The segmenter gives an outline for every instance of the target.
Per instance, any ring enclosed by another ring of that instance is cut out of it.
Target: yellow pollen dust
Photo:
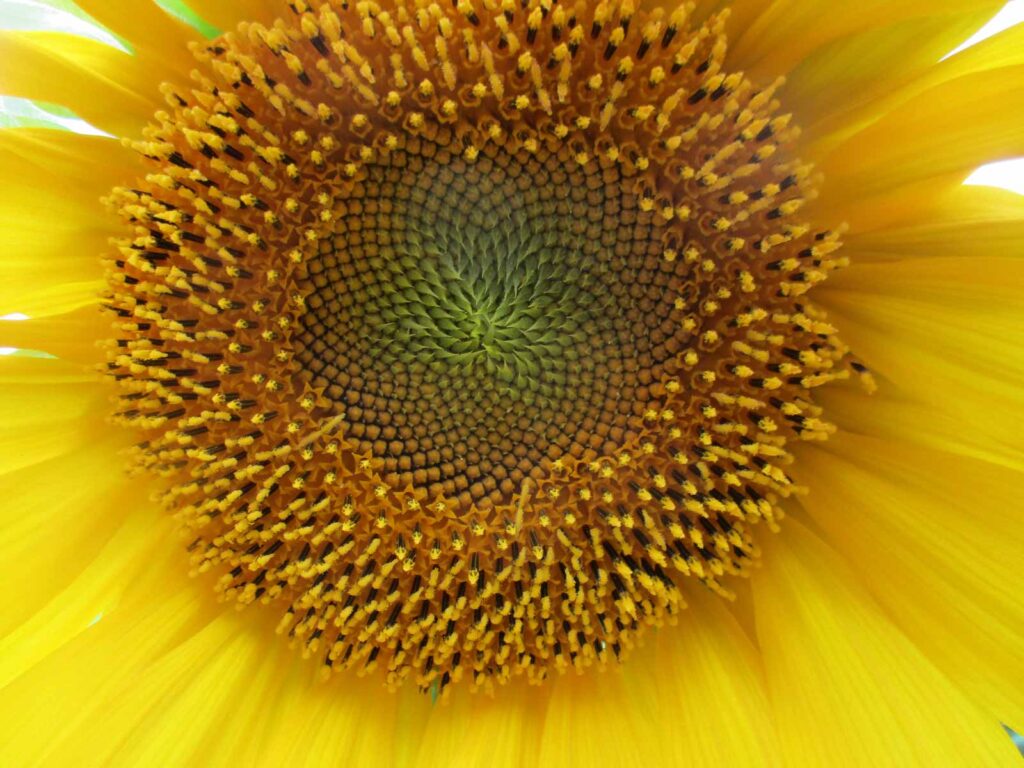
[[[811,192],[810,169],[788,152],[794,129],[773,95],[781,83],[760,86],[724,69],[723,17],[693,23],[688,8],[639,12],[632,1],[383,0],[353,3],[296,1],[291,16],[266,27],[248,23],[199,48],[193,89],[163,88],[168,106],[134,146],[147,159],[150,174],[110,198],[131,228],[108,261],[108,308],[116,318],[107,371],[121,385],[116,420],[142,434],[133,459],[166,480],[165,501],[187,531],[196,569],[218,573],[221,593],[242,603],[272,603],[281,614],[279,630],[328,671],[346,668],[438,692],[461,680],[485,689],[523,674],[531,681],[624,656],[645,628],[672,622],[684,606],[679,586],[689,576],[727,597],[729,577],[746,574],[757,560],[756,524],[774,529],[793,486],[785,471],[790,440],[824,438],[833,430],[811,398],[814,387],[854,374],[868,377],[805,293],[840,265],[838,232],[814,228],[797,217]]]

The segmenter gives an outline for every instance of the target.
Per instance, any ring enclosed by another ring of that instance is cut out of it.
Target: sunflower
[[[203,0],[186,25],[154,2],[77,1],[123,48],[55,32],[0,32],[3,92],[68,108],[102,136],[26,127],[3,129],[3,268],[0,343],[23,351],[0,360],[3,513],[2,747],[4,765],[1015,765],[1019,759],[1002,726],[1024,728],[1020,408],[1024,203],[1018,195],[960,184],[979,164],[1024,153],[1024,31],[1019,27],[939,61],[999,8],[996,1],[825,3],[814,0],[657,3],[628,0]]]

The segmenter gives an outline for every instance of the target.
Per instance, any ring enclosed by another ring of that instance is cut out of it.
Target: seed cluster
[[[726,596],[725,576],[746,573],[757,556],[753,524],[780,518],[778,499],[790,494],[788,440],[824,438],[831,430],[810,398],[813,387],[863,371],[804,293],[840,264],[838,233],[815,230],[793,218],[810,192],[810,169],[786,154],[794,130],[768,88],[725,71],[721,16],[691,28],[687,10],[639,12],[631,0],[386,0],[356,3],[295,1],[292,15],[269,28],[250,23],[200,49],[191,92],[165,87],[168,106],[137,147],[153,169],[134,189],[117,188],[110,199],[134,228],[109,263],[109,307],[117,316],[108,371],[123,387],[116,419],[145,434],[136,462],[168,478],[165,500],[189,532],[196,568],[218,572],[224,596],[282,606],[281,630],[330,669],[351,668],[438,690],[466,676],[474,687],[586,665],[625,653],[643,627],[669,622],[682,606],[677,580],[691,575]]]
[[[580,459],[589,450],[614,453],[629,430],[638,430],[649,384],[659,378],[665,360],[683,348],[688,335],[672,318],[672,304],[663,301],[677,268],[663,260],[651,215],[638,212],[638,198],[626,188],[617,167],[575,163],[568,148],[512,153],[494,143],[472,161],[453,153],[451,131],[415,142],[372,165],[342,205],[333,239],[322,242],[319,255],[310,259],[306,318],[297,356],[331,400],[344,406],[349,433],[362,451],[380,457],[389,487],[425,486],[429,495],[454,498],[466,510],[475,502],[509,500],[544,462],[568,454]]]

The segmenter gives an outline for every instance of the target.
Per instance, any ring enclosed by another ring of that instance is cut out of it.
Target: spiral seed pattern
[[[581,167],[567,150],[511,153],[494,145],[471,162],[451,153],[451,133],[390,154],[386,163],[372,165],[336,224],[335,235],[311,262],[307,320],[299,358],[328,396],[346,409],[349,432],[363,451],[380,457],[389,486],[427,486],[430,495],[456,498],[460,505],[508,500],[528,478],[544,475],[544,462],[566,454],[580,458],[590,449],[611,454],[640,424],[648,386],[660,377],[665,361],[685,346],[687,334],[671,319],[672,305],[663,300],[675,267],[664,261],[652,218],[638,213],[638,201],[616,168]]]

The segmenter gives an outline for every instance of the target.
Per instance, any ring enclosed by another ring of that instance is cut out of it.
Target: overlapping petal
[[[794,519],[787,521],[786,534],[770,538],[763,569],[753,579],[758,636],[772,708],[786,765],[885,766],[931,765],[1016,766],[1020,757],[996,720],[975,706],[896,626],[862,586],[859,576],[832,550]]]
[[[1024,474],[1009,471],[988,462],[904,443],[896,439],[843,434],[829,447],[803,451],[795,473],[828,493],[809,493],[800,503],[836,550],[845,555],[857,577],[917,648],[1001,722],[1024,727],[1024,670],[1016,660],[1024,640],[1024,612],[1019,601],[1019,565],[1024,539],[1019,523],[1017,491]]]
[[[177,75],[164,67],[143,64],[139,58],[111,46],[79,36],[59,32],[25,31],[0,31],[0,58],[5,64],[0,70],[0,90],[8,95],[54,103],[68,108],[93,125],[117,136],[136,136],[162,103],[157,86],[164,80]]]
[[[139,171],[134,155],[114,138],[81,135],[59,130],[26,128],[0,130],[0,175],[6,181],[0,190],[0,248],[5,256],[0,261],[0,316],[17,312],[34,316],[58,314],[96,303],[103,281],[103,269],[98,257],[109,247],[108,240],[114,231],[115,221],[107,215],[100,201],[118,181],[124,182]]]

